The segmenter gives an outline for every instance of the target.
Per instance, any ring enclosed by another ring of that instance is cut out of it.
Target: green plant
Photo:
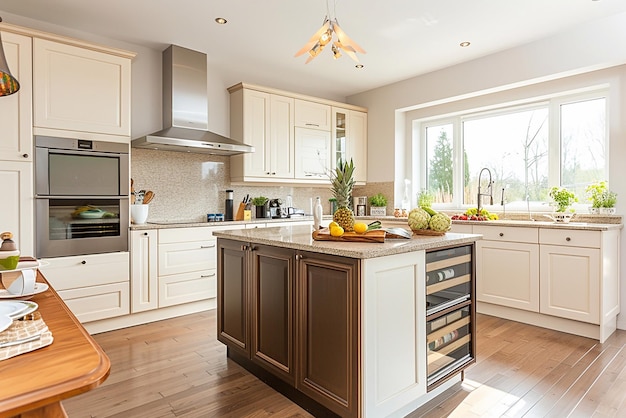
[[[269,200],[269,198],[262,196],[258,196],[260,197],[255,197],[251,199],[251,201],[252,205],[257,206],[264,206]]]
[[[376,207],[386,207],[387,203],[387,198],[381,193],[377,193],[377,194],[370,197],[369,200],[370,205]]]
[[[418,207],[431,207],[434,200],[434,196],[429,190],[425,189],[424,189],[417,195]]]
[[[607,192],[607,185],[605,181],[600,181],[589,185],[586,187],[585,191],[587,194],[587,200],[591,202],[593,208],[598,208],[603,207],[603,201],[605,197],[605,193]]]
[[[554,201],[556,205],[556,212],[566,212],[570,206],[578,200],[574,193],[570,191],[563,187],[554,187],[550,190],[549,195]],[[573,213],[573,208],[569,210]]]
[[[614,192],[607,190],[603,192],[602,202],[602,206],[600,207],[607,208],[611,208],[615,206],[617,199],[617,194]]]

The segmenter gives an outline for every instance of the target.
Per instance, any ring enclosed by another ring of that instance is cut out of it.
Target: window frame
[[[605,99],[605,150],[609,150],[609,96],[610,92],[608,86],[597,86],[583,90],[562,92],[548,96],[532,98],[514,103],[503,103],[469,109],[447,114],[431,116],[413,120],[415,140],[417,140],[419,153],[418,157],[419,163],[418,178],[413,180],[413,184],[419,184],[419,190],[425,189],[428,182],[427,140],[426,133],[427,128],[451,124],[453,135],[452,142],[453,162],[453,201],[449,203],[434,203],[434,207],[441,210],[452,209],[467,209],[476,205],[463,203],[464,189],[464,150],[463,123],[467,121],[547,107],[548,113],[548,187],[561,186],[561,117],[560,110],[562,105],[597,99]],[[545,202],[528,207],[534,212],[551,212],[551,207]],[[606,154],[603,172],[606,178],[600,179],[609,182],[609,158]],[[577,211],[581,210],[586,211],[587,207],[584,203],[584,196],[579,196],[579,203],[573,206]],[[498,210],[502,207],[495,203],[499,199],[494,199],[494,205],[482,205],[489,210]]]

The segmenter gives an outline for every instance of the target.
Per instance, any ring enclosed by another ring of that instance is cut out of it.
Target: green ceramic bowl
[[[0,253],[0,271],[5,270],[12,270],[16,268],[18,264],[19,258],[19,251],[12,251],[9,253],[18,253],[12,255],[4,256],[4,255]]]

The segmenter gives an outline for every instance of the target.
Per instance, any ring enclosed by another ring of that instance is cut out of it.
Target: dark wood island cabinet
[[[414,238],[410,241],[380,244],[322,243],[311,240],[311,228],[306,226],[218,232],[218,340],[227,345],[227,355],[317,416],[402,416],[449,386],[447,380],[458,381],[460,372],[474,359],[463,355],[463,363],[429,389],[427,380],[426,293],[426,249],[463,247],[469,249],[471,266],[474,242],[479,236],[455,234],[445,237]],[[471,296],[462,305],[467,312],[473,312]],[[466,332],[464,341],[472,341]],[[473,347],[467,351],[473,356]]]

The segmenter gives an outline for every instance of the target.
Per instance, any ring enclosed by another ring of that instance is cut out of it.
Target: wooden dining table
[[[67,417],[61,401],[96,388],[108,377],[110,370],[110,360],[103,350],[94,340],[76,318],[51,286],[47,290],[31,298],[39,305],[38,310],[52,334],[54,340],[50,345],[0,362],[0,417],[18,417],[25,418],[44,417],[48,418]],[[47,283],[43,275],[38,271],[37,281]]]

